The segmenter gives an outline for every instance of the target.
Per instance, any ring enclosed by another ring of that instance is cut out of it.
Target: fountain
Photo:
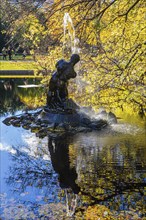
[[[69,98],[68,93],[68,84],[69,80],[76,77],[77,75],[73,67],[79,62],[80,58],[79,54],[73,54],[68,62],[63,59],[59,60],[56,64],[56,70],[53,74],[50,80],[48,94],[47,92],[46,104],[43,108],[36,111],[22,114],[23,115],[14,116],[7,118],[3,122],[7,125],[11,124],[15,126],[21,126],[26,129],[30,129],[32,132],[36,132],[39,137],[45,136],[51,133],[58,131],[69,132],[73,133],[82,132],[86,132],[94,130],[100,130],[106,127],[111,123],[116,123],[116,118],[112,113],[108,113],[104,112],[104,117],[101,117],[102,114],[100,112],[100,118],[99,115],[95,113],[96,117],[92,117],[87,113],[89,108],[79,106],[76,102]],[[91,110],[93,114],[93,110],[91,109]]]

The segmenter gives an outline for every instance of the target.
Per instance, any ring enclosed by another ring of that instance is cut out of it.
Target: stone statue
[[[62,59],[57,62],[56,65],[57,70],[52,76],[49,83],[49,90],[47,96],[47,107],[51,109],[57,108],[58,107],[63,108],[64,106],[65,101],[68,99],[68,90],[67,88],[69,79],[74,78],[77,76],[77,75],[74,69],[74,65],[78,62],[79,62],[80,58],[78,54],[73,54],[71,57],[70,61],[68,62]]]
[[[71,132],[73,135],[77,132],[88,132],[94,130],[101,130],[109,125],[117,123],[117,118],[112,112],[108,113],[105,111],[94,116],[94,112],[91,107],[92,114],[92,118],[88,113],[89,111],[88,107],[82,107],[73,100],[68,97],[68,82],[71,78],[75,78],[77,75],[74,69],[75,63],[79,62],[80,58],[78,54],[73,54],[68,62],[62,59],[56,63],[56,72],[52,76],[49,83],[49,90],[47,96],[47,105],[41,109],[34,113],[22,114],[21,116],[15,117],[14,116],[7,118],[2,122],[8,125],[21,126],[24,128],[29,129],[33,132],[36,132],[37,137],[43,137],[58,129],[58,131]]]

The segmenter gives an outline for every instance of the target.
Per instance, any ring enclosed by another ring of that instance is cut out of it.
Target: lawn
[[[35,61],[27,61],[17,60],[14,60],[10,61],[0,61],[0,70],[33,70],[37,69]]]
[[[24,60],[23,55],[22,54],[18,54],[16,55],[12,55],[12,60],[18,60],[16,61],[20,60]],[[25,58],[25,60],[29,60],[30,61],[31,60],[32,62],[33,58],[32,55],[27,55]],[[3,57],[1,53],[0,54],[0,60],[3,60]],[[8,62],[9,59],[7,55],[6,59]]]

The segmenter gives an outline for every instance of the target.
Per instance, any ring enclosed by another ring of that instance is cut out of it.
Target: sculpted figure
[[[72,78],[75,78],[77,74],[76,73],[74,69],[74,66],[80,59],[79,55],[75,54],[74,53],[71,57],[70,61],[68,62],[62,59],[57,62],[56,65],[57,70],[52,76],[49,83],[49,90],[47,96],[47,106],[50,108],[63,107],[63,103],[68,99],[68,90],[67,88],[68,84],[68,80]]]

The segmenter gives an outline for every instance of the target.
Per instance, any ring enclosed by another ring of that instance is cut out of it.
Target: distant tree
[[[28,25],[24,24],[27,22],[28,24],[28,18],[30,19],[30,23],[32,22],[32,26],[34,21],[35,20],[32,21],[32,17],[34,17],[37,21],[38,19],[38,24],[44,23],[44,16],[41,10],[40,11],[40,6],[41,8],[44,1],[45,0],[40,1],[30,0],[23,1],[15,0],[4,0],[1,4],[1,22],[3,26],[2,31],[3,32],[5,33],[6,39],[6,44],[18,45],[19,44],[21,45],[25,40],[23,35],[26,30],[27,33],[26,26]],[[40,31],[41,34],[42,30],[39,29],[38,28],[38,32]],[[18,28],[18,26],[20,22],[20,26]]]
[[[0,21],[0,43],[1,41],[0,47],[0,51],[1,53],[2,49],[5,45],[6,41],[5,42],[5,37],[6,37],[4,32],[3,31],[4,29],[2,24]]]

